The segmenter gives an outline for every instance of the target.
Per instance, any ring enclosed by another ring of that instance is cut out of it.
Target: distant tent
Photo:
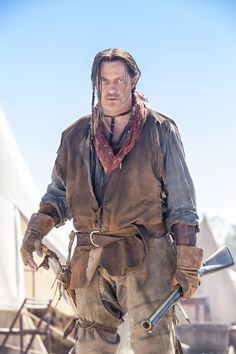
[[[234,276],[235,276],[234,272],[230,269],[227,269],[211,274],[201,278],[201,284],[197,291],[193,301],[201,297],[207,299],[209,306],[209,320],[213,322],[225,323],[230,325],[231,323],[236,322],[236,289]],[[198,235],[198,245],[204,249],[204,260],[210,256],[220,248],[215,239],[205,216],[200,225],[200,232]],[[192,313],[186,306],[186,309],[193,323],[194,321],[191,317]],[[200,322],[203,318],[203,314],[200,313]]]

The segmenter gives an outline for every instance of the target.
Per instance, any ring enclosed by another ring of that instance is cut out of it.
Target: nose
[[[112,95],[116,94],[117,90],[114,84],[110,83],[112,84],[109,84],[108,90],[108,94],[111,95]]]

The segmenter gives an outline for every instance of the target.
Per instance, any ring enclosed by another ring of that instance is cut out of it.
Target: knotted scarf
[[[130,122],[130,126],[126,135],[124,143],[116,154],[113,152],[112,148],[109,143],[106,133],[106,128],[101,118],[102,113],[98,103],[95,108],[94,127],[94,145],[96,153],[103,167],[106,174],[108,175],[121,164],[125,156],[131,151],[140,135],[141,131],[146,119],[147,115],[147,109],[144,103],[145,99],[142,95],[135,91],[135,103],[131,115]]]

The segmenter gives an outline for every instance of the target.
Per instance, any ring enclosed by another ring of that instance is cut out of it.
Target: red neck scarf
[[[95,108],[94,133],[94,145],[96,153],[103,167],[106,174],[108,175],[121,164],[124,158],[131,150],[134,146],[136,142],[139,137],[147,116],[147,110],[144,103],[145,99],[143,96],[136,92],[135,93],[135,104],[133,112],[131,116],[131,120],[129,132],[128,132],[124,142],[116,155],[114,153],[109,143],[108,139],[106,135],[106,128],[102,120],[100,115],[101,113],[99,109],[98,104]]]

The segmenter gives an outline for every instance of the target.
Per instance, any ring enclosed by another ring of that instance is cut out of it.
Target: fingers
[[[32,257],[28,259],[27,263],[24,264],[27,266],[28,266],[33,270],[37,271],[38,270],[38,266],[37,265],[33,259]]]
[[[23,247],[21,249],[21,254],[23,261],[26,267],[27,266],[28,266],[33,270],[37,271],[38,269],[38,267],[33,258],[32,253],[33,252],[30,252],[26,249]]]
[[[33,258],[30,254],[24,255],[26,254],[22,254],[23,261],[26,267],[27,266],[28,266],[33,270],[37,271],[38,269],[38,267]]]
[[[182,297],[184,299],[188,299],[192,298],[195,293],[196,292],[199,285],[199,279],[197,271],[187,270],[176,270],[176,272],[173,279],[173,285],[179,283],[182,289],[183,294]]]
[[[33,258],[33,252],[36,251],[36,252],[39,257],[43,257],[43,245],[41,241],[42,240],[37,239],[30,242],[26,240],[23,244],[20,251],[21,251],[22,258],[25,265],[30,267],[33,270],[37,271],[38,269],[38,267]]]
[[[39,257],[43,257],[43,248],[41,247],[42,248],[38,248],[36,251],[36,252]]]
[[[43,257],[43,245],[41,241],[42,240],[36,240],[34,246],[35,244],[35,249],[37,254],[39,257]]]

